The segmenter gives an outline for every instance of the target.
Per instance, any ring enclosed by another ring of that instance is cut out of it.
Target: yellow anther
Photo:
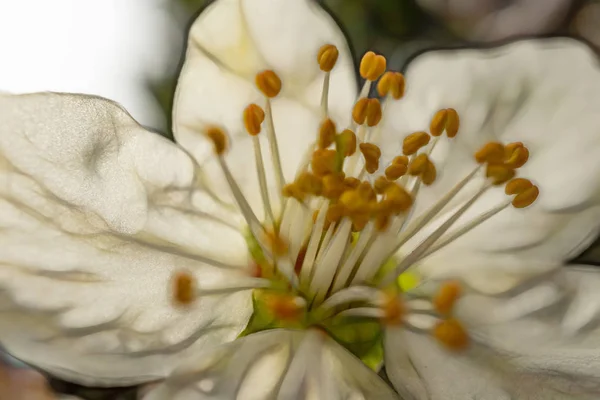
[[[355,214],[351,216],[352,224],[352,231],[355,232],[359,232],[363,230],[369,221],[370,219],[370,215],[366,213],[362,213],[364,214]]]
[[[504,159],[505,151],[504,144],[497,142],[488,142],[477,151],[474,155],[475,159],[479,164],[488,163],[495,164],[502,163]]]
[[[384,312],[383,323],[386,325],[401,325],[403,321],[406,314],[406,308],[401,298],[394,293],[385,294],[382,309]]]
[[[354,177],[346,177],[344,180],[344,186],[349,189],[354,189],[358,187],[360,184],[362,182],[358,179]]]
[[[431,185],[435,180],[437,176],[437,171],[435,165],[430,160],[426,165],[424,170],[422,174],[421,175],[421,181],[426,185]]]
[[[392,160],[392,164],[401,164],[407,166],[408,166],[409,160],[410,159],[406,156],[402,155],[401,156],[397,156]]]
[[[264,295],[265,304],[272,315],[277,321],[296,322],[302,318],[305,308],[305,304],[302,299],[288,294],[282,294],[279,293],[275,294],[270,294]]]
[[[459,321],[455,319],[448,319],[439,322],[434,328],[432,333],[435,338],[449,349],[454,350],[464,350],[469,344],[469,338],[467,332]]]
[[[397,100],[403,97],[405,89],[405,81],[404,77],[401,73],[388,71],[381,78],[378,83],[377,87],[378,93],[381,97],[386,97],[389,93],[395,99]]]
[[[524,208],[530,205],[536,200],[539,195],[539,189],[536,185],[524,190],[515,196],[511,204],[516,208]]]
[[[382,115],[381,105],[378,99],[364,98],[360,98],[356,103],[353,109],[352,113],[353,119],[356,123],[361,125],[365,123],[370,127],[377,125],[381,121]]]
[[[406,155],[410,155],[414,154],[421,148],[427,145],[430,140],[430,136],[425,132],[419,131],[421,132],[415,132],[405,137],[403,143],[403,153]]]
[[[344,208],[346,216],[347,215],[364,214],[369,212],[369,206],[368,202],[359,191],[358,189],[345,191],[339,198],[339,202]]]
[[[265,240],[274,255],[280,257],[286,254],[288,250],[288,244],[278,233],[271,231],[266,231],[264,235],[265,236]]]
[[[321,123],[319,131],[318,142],[318,148],[325,149],[334,143],[336,134],[336,127],[334,122],[330,119],[326,119]]]
[[[523,166],[528,160],[529,156],[529,150],[520,142],[514,142],[516,143],[511,143],[505,146],[505,150],[504,155],[505,159],[504,161],[506,165],[512,168],[519,168]]]
[[[385,174],[386,178],[393,181],[397,179],[406,174],[408,169],[407,165],[399,163],[397,164],[391,163],[385,170]]]
[[[368,51],[363,57],[361,61],[359,71],[362,78],[372,81],[375,81],[385,72],[387,63],[385,57],[378,55],[371,51]]]
[[[442,284],[438,292],[432,300],[432,303],[438,312],[443,315],[447,315],[451,313],[457,301],[463,292],[459,283],[455,281],[450,281]]]
[[[375,221],[375,229],[380,232],[382,232],[386,231],[389,226],[391,219],[391,215],[382,213],[382,214],[376,216]]]
[[[500,185],[505,183],[512,179],[515,175],[515,171],[511,168],[500,164],[496,165],[492,164],[487,166],[486,172],[486,176],[491,179],[494,185]]]
[[[322,196],[323,196],[329,199],[337,199],[346,189],[344,178],[338,174],[330,174],[323,177],[322,182]]]
[[[436,137],[441,135],[445,129],[446,125],[448,112],[445,108],[437,112],[432,119],[430,125],[430,131],[431,135]]]
[[[379,169],[379,160],[381,156],[381,151],[378,146],[371,143],[361,143],[359,146],[361,152],[365,160],[365,167],[368,173],[373,173]]]
[[[413,200],[410,194],[401,186],[396,183],[392,183],[385,189],[384,194],[385,196],[382,202],[384,208],[389,207],[392,212],[396,213],[400,213],[408,210],[412,206]]]
[[[374,189],[370,182],[366,181],[362,181],[364,182],[360,182],[360,183],[356,189],[358,192],[366,201],[371,202],[376,201],[377,197]]]
[[[255,104],[251,104],[245,108],[243,115],[244,124],[246,129],[249,134],[253,136],[258,135],[261,131],[261,125],[264,120],[265,116],[264,110],[259,106]]]
[[[505,188],[505,193],[508,195],[515,195],[521,193],[525,190],[530,188],[534,185],[529,179],[523,178],[515,178],[508,182]]]
[[[350,156],[354,154],[356,150],[357,141],[355,133],[352,130],[346,129],[340,133],[336,142],[337,150],[344,156]]]
[[[285,197],[292,197],[301,202],[304,200],[306,194],[299,188],[297,184],[293,183],[290,183],[285,185],[282,190],[282,195]]]
[[[226,151],[227,147],[227,136],[221,128],[217,127],[209,127],[205,130],[205,134],[213,143],[214,149],[217,155],[222,155]]]
[[[196,281],[193,275],[187,272],[181,271],[176,273],[173,277],[173,299],[176,305],[185,306],[190,305],[196,298],[197,289],[196,285]]]
[[[424,173],[430,161],[427,155],[423,153],[418,155],[413,159],[408,168],[408,174],[414,176],[418,176]]]
[[[322,191],[322,187],[323,187],[321,179],[309,172],[302,172],[298,177],[295,182],[298,188],[304,193],[314,195],[320,195]]]
[[[460,119],[458,113],[452,108],[446,109],[447,113],[446,128],[446,133],[449,138],[453,138],[457,135],[460,125]]]
[[[322,177],[329,174],[333,173],[335,170],[336,154],[336,150],[318,149],[313,152],[311,163],[311,167],[314,174],[318,177]]]
[[[279,77],[274,71],[270,70],[266,70],[256,75],[255,83],[258,88],[266,97],[271,98],[276,97],[279,93],[282,87],[282,83]]]
[[[339,56],[339,52],[336,46],[331,44],[326,44],[320,48],[317,56],[317,60],[322,71],[327,72],[331,71],[335,65]]]
[[[344,215],[344,207],[340,204],[333,204],[331,205],[330,205],[327,211],[326,218],[327,222],[331,224],[332,223],[336,223],[341,220],[341,219]]]
[[[376,193],[379,194],[383,194],[385,190],[391,183],[385,176],[380,176],[375,180],[374,184],[374,188]]]

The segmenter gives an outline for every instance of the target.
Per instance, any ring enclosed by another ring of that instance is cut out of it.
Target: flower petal
[[[292,179],[304,152],[316,138],[320,117],[320,99],[324,73],[320,71],[316,58],[320,45],[334,43],[340,51],[339,59],[331,74],[329,106],[331,116],[340,124],[349,123],[350,111],[357,92],[351,55],[343,35],[331,17],[313,0],[295,0],[280,2],[269,0],[248,1],[242,0],[218,0],[206,8],[192,25],[185,61],[178,83],[173,117],[176,140],[209,170],[209,175],[219,174],[214,189],[228,192],[219,172],[213,172],[210,161],[213,157],[212,144],[203,137],[203,130],[210,125],[219,125],[227,130],[231,139],[231,151],[227,158],[230,167],[253,205],[259,202],[258,181],[255,169],[247,163],[253,163],[252,144],[244,128],[242,114],[247,104],[256,103],[264,108],[265,102],[262,95],[254,86],[255,75],[264,70],[273,69],[283,81],[282,91],[273,102],[274,124],[286,179]],[[267,172],[273,169],[267,145],[262,144]]]
[[[249,291],[217,296],[203,296],[187,307],[174,307],[171,279],[175,271],[186,270],[198,280],[200,287],[233,284],[244,276],[247,252],[243,236],[226,222],[237,217],[212,199],[200,184],[192,160],[171,142],[142,128],[118,104],[96,97],[48,93],[16,96],[0,95],[0,242],[0,342],[15,356],[65,379],[95,385],[126,385],[164,377],[181,357],[202,348],[233,339],[244,327],[252,309]]]
[[[373,372],[333,340],[321,332],[312,330],[307,331],[269,330],[247,336],[183,362],[166,381],[149,394],[146,400],[217,399],[222,400],[279,399],[329,399],[333,400],[352,399],[398,399],[393,391]]]
[[[521,176],[529,178],[540,188],[540,197],[533,206],[525,210],[504,211],[464,236],[454,249],[454,259],[461,253],[474,251],[482,256],[474,264],[497,253],[506,253],[525,261],[519,264],[525,267],[531,254],[540,255],[548,265],[554,266],[580,252],[598,233],[600,181],[596,178],[600,171],[600,120],[595,110],[600,106],[600,71],[594,53],[582,43],[565,38],[520,41],[500,47],[482,50],[433,51],[418,57],[407,69],[407,94],[405,99],[392,105],[390,111],[399,118],[389,118],[383,149],[398,149],[400,144],[397,133],[406,134],[429,125],[429,120],[437,109],[454,107],[461,117],[461,127],[458,135],[449,145],[444,138],[431,155],[438,166],[439,180],[419,194],[418,208],[423,210],[476,167],[472,154],[485,142],[496,139],[505,142],[522,141],[531,151],[530,161],[518,172]],[[497,205],[505,196],[499,191],[477,201],[476,208],[463,217],[463,221]],[[437,262],[451,258],[446,252],[439,252]],[[428,273],[436,273],[439,268],[433,267]],[[471,193],[478,188],[474,183]]]

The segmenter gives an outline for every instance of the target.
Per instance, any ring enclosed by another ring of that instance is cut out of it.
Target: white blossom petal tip
[[[231,215],[198,184],[194,162],[173,143],[142,128],[117,104],[97,97],[46,93],[14,96],[0,95],[0,240],[0,341],[14,356],[56,375],[73,381],[97,385],[126,385],[164,377],[183,355],[235,338],[245,325],[251,310],[250,291],[241,283],[246,277],[247,253],[244,237],[231,224]],[[186,270],[204,289],[199,300],[185,308],[176,306],[170,282],[178,270]],[[225,285],[242,289],[216,292],[208,289]]]
[[[358,399],[398,399],[397,395],[372,371],[365,366],[357,359],[325,334],[317,331],[300,331],[270,330],[241,338],[232,343],[218,347],[193,359],[186,360],[166,381],[148,394],[145,400],[215,399],[223,400],[302,399]]]

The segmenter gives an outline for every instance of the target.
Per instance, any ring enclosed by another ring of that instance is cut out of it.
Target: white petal
[[[338,47],[340,54],[337,65],[332,72],[329,107],[331,113],[342,129],[349,120],[351,108],[357,92],[350,52],[342,34],[331,17],[312,0],[295,0],[280,2],[265,0],[218,0],[204,10],[192,26],[184,65],[178,82],[173,119],[176,138],[201,164],[212,157],[212,144],[203,137],[203,129],[209,125],[219,125],[226,128],[231,138],[231,152],[227,158],[246,195],[256,204],[259,198],[251,144],[243,125],[242,114],[245,107],[252,102],[264,107],[263,95],[255,88],[254,77],[260,71],[272,69],[283,79],[283,90],[273,103],[274,122],[286,179],[292,179],[303,154],[316,138],[320,117],[319,110],[321,89],[324,73],[319,70],[316,58],[318,50],[323,44],[332,43]],[[267,171],[272,171],[268,147],[264,147]],[[217,179],[217,186],[224,189],[223,179]]]
[[[418,57],[407,69],[407,98],[394,104],[390,110],[398,118],[389,118],[385,149],[398,149],[400,142],[397,134],[426,128],[434,112],[439,108],[454,107],[462,117],[459,135],[449,145],[444,138],[433,152],[440,178],[434,185],[421,191],[417,200],[419,210],[425,208],[471,171],[475,165],[472,154],[486,141],[499,140],[504,142],[521,141],[531,150],[530,161],[519,171],[519,175],[532,179],[540,188],[540,196],[535,205],[522,211],[510,209],[502,212],[477,228],[450,247],[451,253],[440,252],[429,274],[441,270],[440,261],[454,259],[457,265],[469,252],[481,256],[466,264],[479,264],[490,256],[490,264],[509,264],[504,260],[494,260],[499,253],[509,253],[505,257],[519,257],[522,268],[527,268],[528,258],[541,256],[543,263],[553,266],[572,257],[588,245],[598,233],[600,181],[596,178],[600,172],[600,118],[596,111],[600,105],[600,72],[595,55],[584,45],[570,38],[521,41],[497,48],[482,50],[471,49],[431,52]],[[506,197],[499,188],[477,202],[474,209],[463,217],[463,222],[496,205]]]
[[[224,210],[199,186],[191,159],[171,142],[142,128],[117,104],[95,97],[59,94],[0,96],[0,242],[0,341],[14,356],[68,380],[97,385],[125,385],[164,377],[182,356],[214,344],[233,339],[244,327],[251,311],[250,292],[240,292],[227,296],[202,297],[188,308],[175,308],[172,302],[171,279],[176,270],[189,270],[203,287],[231,284],[243,274],[247,251],[242,235],[223,221],[236,216]]]
[[[76,0],[58,0],[50,2],[43,0],[29,0],[16,2],[1,2],[0,7],[0,47],[3,53],[0,69],[0,90],[16,93],[52,91],[94,94],[113,99],[122,104],[143,124],[158,128],[166,127],[161,109],[151,93],[149,84],[174,72],[179,56],[180,33],[173,18],[166,9],[168,0],[114,0],[83,2]]]
[[[232,400],[263,399],[292,400],[309,399],[313,400],[324,399],[338,400],[347,399],[397,399],[396,395],[379,377],[343,348],[323,333],[315,331],[301,331],[269,330],[247,336],[183,362],[166,381],[149,394],[145,400],[192,400],[207,399]]]

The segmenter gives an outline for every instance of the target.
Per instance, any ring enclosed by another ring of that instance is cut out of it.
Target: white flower
[[[594,332],[573,344],[566,337],[592,327],[600,308],[595,270],[562,270],[563,263],[595,238],[599,226],[598,137],[595,110],[600,102],[597,62],[585,46],[566,39],[519,42],[499,49],[434,52],[419,57],[407,71],[407,96],[402,100],[404,79],[399,73],[386,74],[377,87],[385,100],[358,100],[349,50],[335,22],[311,0],[217,0],[194,22],[175,100],[174,129],[179,146],[144,130],[118,105],[95,97],[49,94],[0,97],[1,205],[0,340],[13,355],[67,379],[98,385],[131,384],[169,377],[149,395],[149,399],[230,398],[392,399],[398,397],[368,366],[380,366],[382,344],[388,375],[403,399],[529,399],[545,390],[542,399],[598,393]],[[367,81],[360,98],[385,69],[384,59],[369,52],[359,68]],[[542,195],[530,180],[510,180],[516,172],[538,184]]]

